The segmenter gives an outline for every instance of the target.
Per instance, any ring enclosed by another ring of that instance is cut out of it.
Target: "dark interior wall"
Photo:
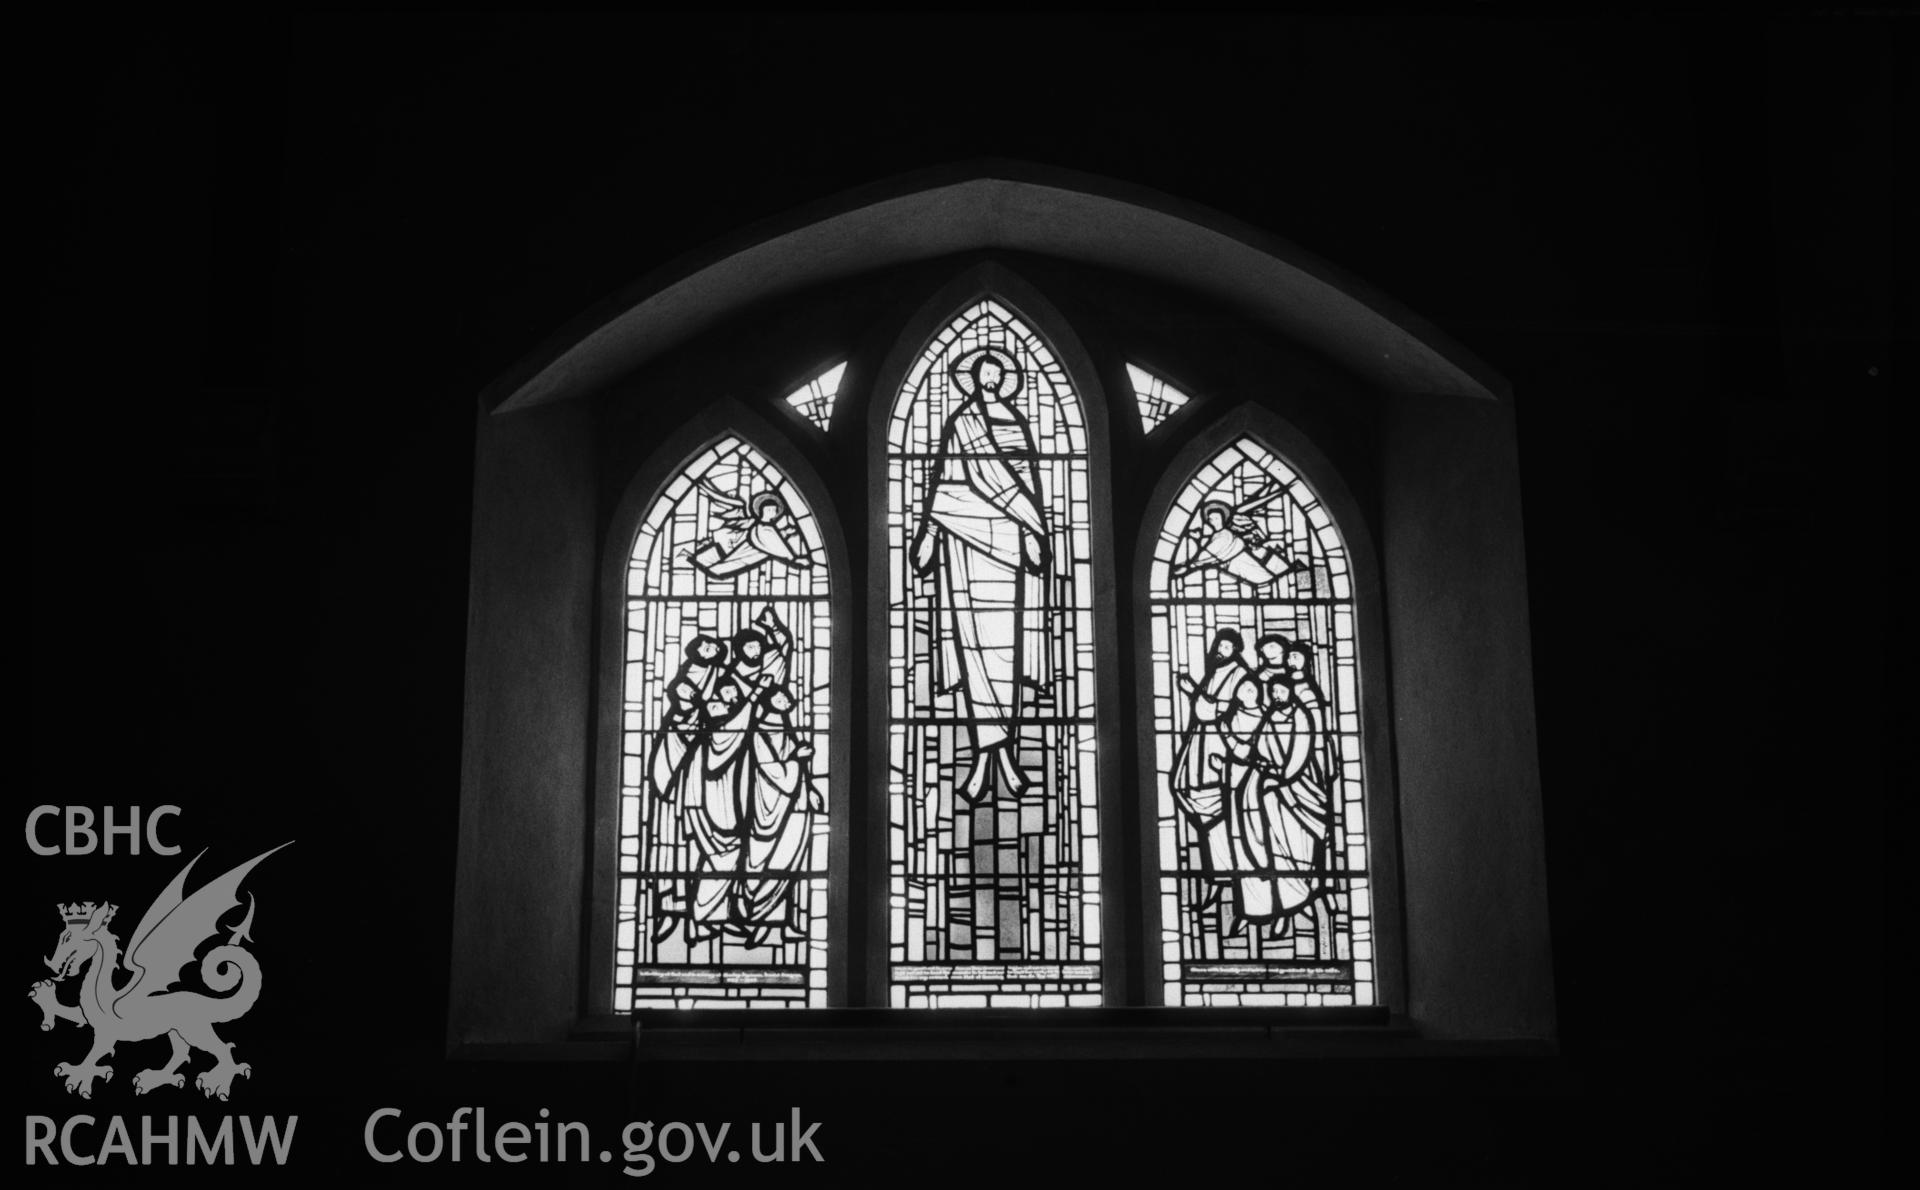
[[[508,418],[478,414],[462,787],[454,908],[449,1039],[452,1043],[564,1040],[578,1018],[584,853],[592,757],[593,646],[599,557],[591,408],[578,405],[539,409]]]
[[[1032,17],[982,56],[979,19],[766,18],[686,22],[413,16],[125,21],[37,36],[22,131],[32,259],[32,678],[28,803],[180,803],[180,842],[233,862],[298,836],[259,871],[258,949],[275,989],[240,1034],[258,1110],[302,1111],[302,1161],[354,1170],[359,1124],[373,1102],[518,1106],[638,1103],[659,1118],[751,1119],[762,1106],[818,1105],[846,1174],[923,1166],[964,1128],[986,1161],[1061,1154],[1109,1170],[1244,1148],[1282,1122],[1319,1142],[1298,1164],[1367,1181],[1436,1168],[1572,1180],[1597,1168],[1858,1178],[1877,1159],[1884,1011],[1886,408],[1912,366],[1911,193],[1897,168],[1912,139],[1912,22],[1890,14],[1511,22],[1477,13],[1424,20]],[[1312,1069],[1047,1066],[910,1073],[838,1065],[670,1074],[635,1084],[603,1071],[451,1069],[445,1061],[477,393],[513,359],[592,301],[718,234],[869,179],[981,154],[1026,158],[1144,183],[1272,229],[1378,285],[1486,359],[1514,384],[1562,1057],[1552,1063],[1318,1064]],[[177,861],[25,854],[25,956],[49,950],[55,900],[149,897]],[[34,1112],[75,1110],[46,1070],[76,1044],[25,1019],[17,1086]],[[1057,1148],[1028,1119],[1128,1142]],[[1383,1088],[1435,1093],[1358,1101],[1344,1093]]]
[[[1522,519],[1510,406],[1451,397],[1401,396],[1390,399],[1383,420],[1383,545],[1406,911],[1411,1016],[1444,1036],[1551,1036],[1553,1016],[1546,868],[1541,855],[1543,835]]]

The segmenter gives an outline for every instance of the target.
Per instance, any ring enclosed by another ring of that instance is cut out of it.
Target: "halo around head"
[[[1024,372],[1010,354],[998,347],[986,346],[963,353],[948,367],[948,373],[954,384],[969,398],[977,394],[974,372],[980,363],[988,359],[1000,365],[1005,380],[998,394],[1002,400],[1011,399],[1022,390],[1024,383]]]

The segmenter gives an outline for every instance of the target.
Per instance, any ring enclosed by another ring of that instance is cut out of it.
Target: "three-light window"
[[[1273,443],[1237,433],[1184,473],[1154,477],[1177,492],[1136,548],[1120,549],[1108,513],[1112,445],[1095,378],[1073,376],[1052,341],[1072,329],[1039,325],[1003,296],[986,292],[949,311],[900,373],[846,392],[844,362],[771,399],[831,435],[857,434],[869,410],[872,508],[814,507],[795,480],[742,432],[723,432],[671,466],[626,548],[612,1008],[827,1007],[856,995],[831,975],[836,948],[871,955],[865,1002],[903,1008],[1077,1007],[1127,1002],[1128,963],[1148,1002],[1195,1006],[1332,1006],[1376,1003],[1354,562],[1324,500]],[[831,761],[864,726],[832,697],[832,667],[853,665],[856,632],[869,656],[872,737],[859,789]],[[863,521],[874,538],[861,622],[836,622],[830,605],[857,576],[834,572],[821,522]],[[1139,420],[1132,444],[1207,405],[1131,361],[1119,361]],[[1148,649],[1131,656],[1117,646],[1114,589],[1135,583]],[[852,937],[835,873],[873,893],[861,937]],[[884,837],[851,871],[831,857],[853,839]],[[1137,759],[1139,781],[1112,779]],[[846,831],[847,817],[884,829]]]

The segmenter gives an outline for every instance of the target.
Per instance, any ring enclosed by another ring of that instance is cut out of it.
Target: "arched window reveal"
[[[614,1002],[616,1010],[650,1007],[819,1006],[826,1002],[830,577],[818,525],[800,493],[766,457],[739,438],[728,437],[701,451],[672,478],[646,513],[633,546],[627,580]]]
[[[1207,461],[1175,499],[1155,546],[1149,577],[1160,914],[1166,1005],[1362,1005],[1375,1002],[1371,889],[1368,879],[1352,576],[1345,545],[1325,506],[1295,471],[1257,442],[1243,437]]]
[[[903,1007],[1070,1006],[1101,1002],[1100,877],[1096,776],[1095,665],[1087,429],[1080,402],[1064,370],[1036,332],[1000,303],[985,299],[954,318],[920,354],[896,399],[887,428],[888,643],[889,1003]]]

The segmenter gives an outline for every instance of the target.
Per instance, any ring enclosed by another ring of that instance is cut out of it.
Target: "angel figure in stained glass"
[[[692,564],[707,577],[717,579],[739,576],[774,562],[793,568],[811,568],[814,564],[793,513],[778,492],[767,489],[744,498],[724,491],[705,479],[698,486],[718,508],[718,527],[705,539],[691,546]]]
[[[1053,554],[1034,469],[1036,450],[1027,418],[1011,401],[1022,385],[1022,370],[1008,354],[992,347],[966,352],[948,371],[964,399],[944,422],[932,481],[911,545],[910,559],[915,572],[935,575],[935,689],[958,694],[962,714],[970,721],[974,758],[962,792],[971,800],[980,798],[996,770],[1011,792],[1029,783],[1013,756],[1021,688],[1043,690],[1050,674],[1044,634],[1045,580]]]
[[[1274,542],[1256,514],[1285,493],[1285,488],[1273,484],[1260,493],[1236,506],[1220,499],[1203,502],[1192,535],[1194,546],[1187,559],[1173,569],[1171,578],[1178,579],[1209,569],[1219,569],[1250,588],[1265,588],[1286,575],[1311,568],[1309,562],[1291,558],[1283,548]]]

